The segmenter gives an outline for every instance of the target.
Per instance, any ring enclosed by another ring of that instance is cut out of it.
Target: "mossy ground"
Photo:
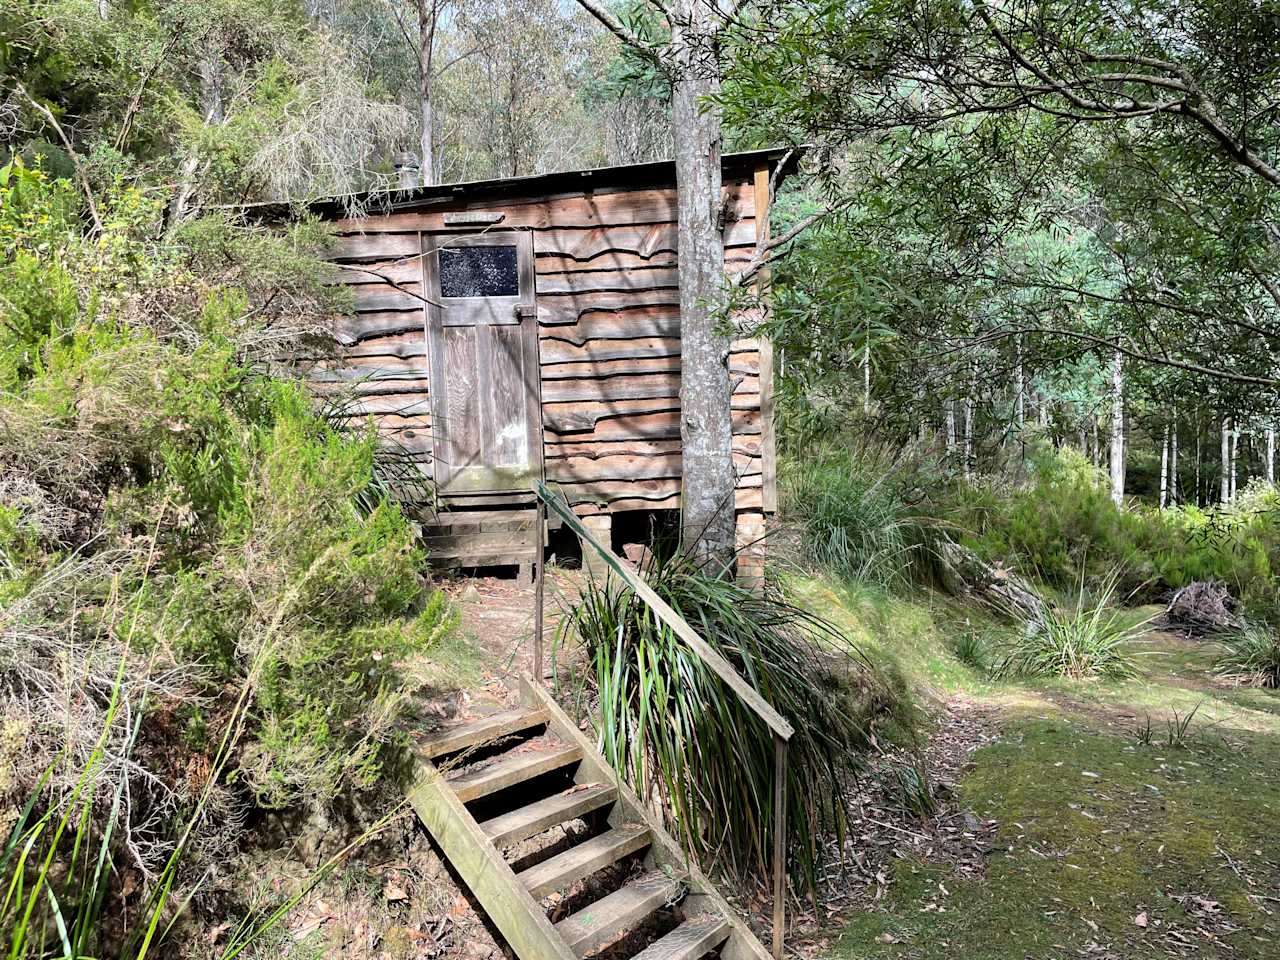
[[[1280,957],[1280,693],[1220,684],[1211,677],[1212,646],[1153,631],[1144,641],[1140,678],[1120,683],[992,683],[953,657],[948,635],[968,627],[962,612],[927,601],[907,602],[800,578],[791,585],[796,597],[840,620],[877,662],[940,699],[958,695],[999,709],[1001,738],[973,754],[971,768],[956,787],[957,802],[981,819],[999,822],[986,848],[985,877],[955,875],[949,866],[909,857],[898,862],[893,884],[875,907],[844,917],[844,930],[828,954],[833,960],[947,958],[1021,960],[1025,958]],[[1183,737],[1176,727],[1192,714]]]

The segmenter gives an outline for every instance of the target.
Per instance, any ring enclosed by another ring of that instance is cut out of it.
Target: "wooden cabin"
[[[563,494],[592,531],[608,542],[613,519],[624,513],[678,509],[680,494],[680,327],[675,169],[671,161],[397,191],[382,196],[332,200],[313,208],[337,230],[332,258],[354,293],[355,310],[337,329],[342,358],[316,375],[325,390],[346,390],[344,413],[373,419],[389,444],[412,455],[435,492],[433,503],[417,505],[434,562],[467,566],[524,563],[532,558],[530,479],[539,476]],[[739,536],[743,543],[757,542],[776,503],[770,344],[745,338],[733,344],[730,361]],[[723,157],[725,259],[729,270],[750,260],[767,231],[771,176],[790,153],[768,149]],[[365,213],[349,215],[353,199]]]

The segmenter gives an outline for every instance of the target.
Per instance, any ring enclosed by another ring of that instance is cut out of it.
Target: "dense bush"
[[[8,800],[30,795],[45,760],[64,755],[68,769],[88,769],[111,693],[98,679],[105,661],[129,663],[128,677],[162,679],[129,700],[146,704],[129,764],[118,753],[132,718],[116,714],[107,741],[118,749],[96,767],[106,778],[132,777],[116,836],[145,838],[126,847],[145,877],[166,854],[174,817],[208,779],[209,759],[224,741],[233,700],[246,697],[216,806],[223,842],[234,842],[233,813],[250,805],[327,804],[342,790],[372,783],[393,753],[398,719],[418,683],[409,662],[451,628],[442,597],[422,578],[423,559],[411,525],[381,492],[372,434],[342,432],[313,412],[305,392],[269,359],[316,343],[333,307],[316,254],[323,236],[309,224],[278,235],[211,217],[166,234],[161,203],[123,183],[97,197],[102,230],[89,227],[75,186],[14,162],[0,175],[0,312],[0,690],[6,722],[15,724],[30,760],[2,784]],[[70,792],[60,782],[47,784],[49,801],[65,800]],[[37,263],[53,296],[39,298]]]
[[[1246,494],[1229,510],[1204,510],[1188,504],[1162,511],[1137,504],[1120,510],[1111,499],[1102,475],[1076,451],[1065,449],[1037,451],[1032,458],[1028,483],[1017,487],[994,483],[976,486],[954,485],[939,495],[940,506],[963,532],[962,540],[988,559],[1005,562],[1058,588],[1069,589],[1082,577],[1098,583],[1112,570],[1121,572],[1118,587],[1121,598],[1152,599],[1194,580],[1223,580],[1254,606],[1275,602],[1275,574],[1280,571],[1280,511],[1275,493],[1259,489]]]
[[[1222,649],[1214,664],[1214,672],[1218,675],[1236,682],[1271,688],[1280,688],[1280,633],[1274,627],[1260,623],[1247,625],[1244,629],[1220,639]]]
[[[991,670],[996,677],[1062,677],[1072,679],[1124,679],[1136,675],[1136,653],[1134,646],[1148,627],[1145,622],[1135,623],[1114,606],[1116,575],[1112,573],[1104,578],[1097,592],[1092,594],[1081,585],[1072,602],[1060,607],[1049,607],[1041,622],[1027,624],[1006,644],[1003,657]]]
[[[786,463],[783,471],[784,510],[801,527],[801,549],[810,561],[852,581],[886,584],[901,583],[911,575],[913,564],[920,558],[924,518],[909,504],[919,483],[916,464],[874,443],[841,449],[822,448]]]

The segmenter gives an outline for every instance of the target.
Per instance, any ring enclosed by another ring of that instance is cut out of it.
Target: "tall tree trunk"
[[[1179,497],[1178,462],[1179,447],[1178,440],[1178,422],[1176,406],[1174,412],[1171,433],[1170,472],[1169,501],[1171,505],[1176,505]]]
[[[420,140],[420,173],[422,186],[430,186],[436,184],[436,171],[434,161],[434,108],[433,91],[434,69],[434,39],[440,11],[439,0],[417,0],[418,25],[419,29],[417,60],[419,88]]]
[[[1233,420],[1233,426],[1231,440],[1230,463],[1230,499],[1233,503],[1237,497],[1238,463],[1238,452],[1240,433],[1238,422]]]
[[[1195,473],[1194,477],[1195,489],[1195,505],[1199,508],[1203,503],[1202,497],[1201,476],[1202,454],[1202,439],[1203,425],[1197,417],[1196,434]]]
[[[1274,485],[1275,481],[1275,462],[1276,440],[1276,431],[1274,425],[1267,428],[1266,436],[1266,477],[1268,484]]]
[[[976,384],[972,365],[964,402],[963,441],[963,475],[966,480],[970,480],[972,476],[973,460],[973,434],[975,405],[974,394]]]
[[[1015,391],[1014,417],[1021,458],[1025,459],[1026,450],[1025,435],[1025,421],[1026,417],[1025,398],[1025,387],[1023,359],[1022,339],[1020,335],[1016,340]]]
[[[1112,363],[1112,419],[1110,463],[1111,497],[1118,506],[1124,503],[1126,473],[1125,452],[1124,383],[1122,354],[1116,350]]]
[[[946,450],[948,459],[953,461],[956,454],[957,440],[957,427],[955,407],[955,402],[953,398],[948,398],[945,402],[945,428]]]
[[[863,408],[864,416],[870,413],[871,388],[871,378],[870,345],[868,340],[864,345],[862,361],[864,386]]]
[[[715,25],[713,6],[693,0],[677,0],[673,7],[672,46],[677,73],[672,90],[672,114],[677,182],[679,271],[681,325],[682,540],[696,560],[727,564],[733,555],[735,532],[735,491],[730,414],[729,339],[718,330],[719,306],[725,301],[722,225],[721,115],[718,107],[707,102],[719,90],[718,69],[712,56]]]
[[[1231,492],[1231,458],[1230,441],[1231,433],[1229,416],[1222,419],[1221,440],[1221,468],[1220,491],[1220,502],[1225,505],[1230,502]]]
[[[1170,435],[1169,426],[1166,421],[1162,438],[1160,484],[1159,489],[1159,508],[1163,510],[1166,506],[1168,497],[1169,459],[1170,447]]]

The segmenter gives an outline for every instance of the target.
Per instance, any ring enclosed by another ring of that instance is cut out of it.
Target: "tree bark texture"
[[[433,72],[434,39],[440,11],[439,0],[417,0],[417,9],[419,30],[417,60],[419,83],[420,143],[420,173],[422,186],[433,186],[437,180],[434,162],[434,127]]]
[[[1221,461],[1220,502],[1225,505],[1230,502],[1231,494],[1231,440],[1230,417],[1224,417],[1222,422],[1221,437]]]
[[[1112,363],[1112,418],[1110,474],[1112,500],[1119,506],[1124,503],[1126,472],[1125,453],[1124,383],[1122,354],[1116,350]]]
[[[732,560],[735,536],[735,490],[730,413],[729,339],[717,330],[725,298],[722,226],[721,114],[705,101],[720,88],[713,50],[715,26],[710,6],[693,0],[678,0],[673,9],[672,49],[677,71],[672,92],[672,114],[677,182],[681,352],[682,538],[685,549],[698,561],[727,566]]]

